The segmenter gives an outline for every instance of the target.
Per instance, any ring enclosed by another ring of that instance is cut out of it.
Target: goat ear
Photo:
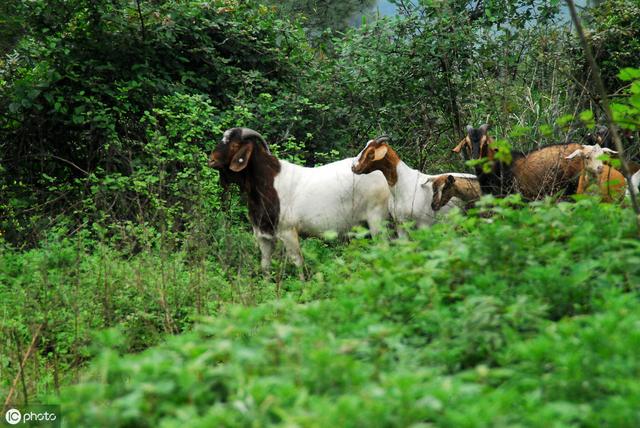
[[[383,145],[375,149],[374,156],[374,161],[377,161],[382,159],[386,156],[388,149],[389,148],[385,145]]]
[[[235,172],[239,172],[246,168],[249,162],[253,149],[253,144],[244,144],[236,153],[233,157],[230,164],[229,168]]]
[[[583,157],[582,156],[583,154],[582,149],[578,149],[569,155],[564,158],[567,159],[572,159],[577,156]]]
[[[470,134],[473,129],[474,128],[470,125],[467,125],[466,130],[467,134],[470,135]]]
[[[460,153],[467,140],[467,137],[465,137],[459,142],[457,146],[452,149],[452,152],[456,153]]]

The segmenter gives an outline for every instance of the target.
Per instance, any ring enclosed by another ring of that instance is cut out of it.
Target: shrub
[[[228,307],[224,315],[202,321],[195,329],[138,355],[119,357],[117,350],[105,349],[79,385],[63,390],[61,401],[68,423],[79,426],[99,424],[148,426],[209,425],[393,426],[429,423],[441,426],[571,425],[638,424],[638,415],[632,405],[639,392],[633,375],[639,370],[633,356],[640,350],[635,327],[638,322],[638,244],[633,219],[625,209],[584,199],[577,203],[510,208],[514,201],[498,204],[493,218],[453,215],[450,221],[412,234],[412,241],[354,241],[343,255],[321,267],[307,286],[313,290],[298,297],[296,292],[253,308]]]

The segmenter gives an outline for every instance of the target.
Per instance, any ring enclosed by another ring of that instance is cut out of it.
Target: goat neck
[[[245,173],[243,179],[240,184],[242,190],[247,193],[249,216],[253,225],[263,232],[271,235],[274,234],[278,223],[280,210],[280,203],[279,196],[274,186],[275,177],[280,173],[281,167],[280,161],[275,157],[258,145],[255,150],[257,153],[251,157]]]

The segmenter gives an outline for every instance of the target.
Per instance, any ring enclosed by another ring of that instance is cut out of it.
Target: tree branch
[[[602,105],[607,123],[620,158],[623,173],[626,179],[632,203],[636,216],[636,220],[638,232],[640,233],[640,210],[634,189],[632,189],[631,176],[627,162],[624,157],[624,148],[620,139],[617,128],[614,122],[606,90],[602,80],[600,71],[590,46],[587,40],[579,18],[576,11],[575,5],[573,0],[566,0],[571,16],[588,61],[592,70],[594,82],[601,99]]]

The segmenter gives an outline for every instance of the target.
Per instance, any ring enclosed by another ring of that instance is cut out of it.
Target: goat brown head
[[[383,136],[368,141],[365,147],[354,159],[352,166],[352,171],[356,174],[367,174],[377,170],[381,171],[384,175],[389,185],[393,186],[397,181],[397,174],[396,167],[400,160],[398,156],[388,143],[390,137]]]
[[[432,185],[433,193],[431,207],[434,211],[438,211],[440,209],[450,201],[454,195],[455,178],[451,175],[439,175],[423,185],[424,186],[430,184]]]
[[[388,137],[383,136],[368,141],[365,147],[354,160],[352,167],[352,171],[356,174],[366,174],[378,169],[380,163],[386,156],[389,150],[388,141]]]
[[[211,153],[208,163],[210,167],[218,170],[220,174],[220,183],[224,189],[231,183],[239,185],[240,189],[247,194],[247,199],[250,219],[253,226],[265,233],[273,234],[279,221],[280,203],[278,194],[274,187],[274,181],[281,168],[280,163],[271,153],[263,137],[256,131],[246,128],[231,128],[224,132],[222,140]]]
[[[270,155],[270,152],[266,142],[262,136],[257,132],[248,128],[232,128],[224,132],[222,141],[218,144],[209,157],[208,166],[222,171],[227,169],[233,172],[239,172],[245,169],[249,163],[255,147],[256,143],[261,145],[264,150]]]
[[[467,134],[452,151],[455,153],[459,153],[465,159],[479,159],[483,157],[492,157],[492,149],[488,146],[492,141],[491,137],[487,133],[489,125],[488,124],[484,124],[478,128],[473,128],[471,125],[467,126]]]

